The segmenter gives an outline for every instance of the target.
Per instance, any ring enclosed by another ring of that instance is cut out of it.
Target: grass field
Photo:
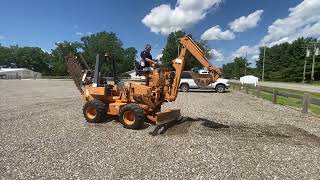
[[[313,85],[315,85],[320,86],[320,81],[316,82],[314,82]]]
[[[288,97],[277,96],[277,104],[281,104],[281,105],[293,107],[299,109],[301,109],[302,105],[302,100],[294,98]],[[302,95],[305,93],[310,94],[312,97],[320,99],[320,93],[311,92],[295,90],[278,88],[274,88],[277,89],[279,91],[286,92],[294,94]],[[320,106],[315,105],[311,104],[309,107],[309,112],[313,113],[318,116],[320,116]],[[272,93],[262,92],[260,94],[260,97],[266,100],[272,101]],[[252,94],[256,94],[256,90],[250,89],[249,93]]]
[[[295,84],[304,85],[302,84],[309,85],[320,86],[320,81],[315,81],[312,83],[308,82],[304,83],[300,82],[284,82],[287,83],[291,84]],[[268,82],[274,82],[272,81],[265,81]]]

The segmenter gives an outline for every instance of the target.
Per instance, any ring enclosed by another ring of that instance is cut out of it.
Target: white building
[[[42,74],[38,72],[33,71],[26,68],[0,68],[0,79],[37,79],[42,77]]]
[[[130,79],[135,80],[141,80],[146,78],[143,76],[138,76],[136,75],[136,71],[134,70],[130,70],[132,71],[125,72],[130,75]]]
[[[248,76],[244,76],[240,78],[240,82],[242,85],[245,84],[254,84],[252,85],[257,86],[258,81],[258,77],[257,77],[250,75],[246,75]]]

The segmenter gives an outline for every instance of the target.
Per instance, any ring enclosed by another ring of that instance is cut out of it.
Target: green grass
[[[303,95],[305,93],[310,95],[316,98],[319,98],[320,100],[320,93],[306,91],[296,90],[288,89],[278,88],[274,88],[272,89],[277,89],[278,91],[289,92],[289,93]]]
[[[314,82],[312,85],[320,86],[320,81],[316,81],[318,82]]]
[[[307,82],[304,83],[300,82],[292,82],[278,81],[264,81],[270,83],[276,82],[274,83],[282,83],[295,84],[304,85],[302,84],[311,85],[316,85],[320,86],[320,81],[314,81],[313,83]]]
[[[277,104],[293,107],[298,109],[302,109],[302,100],[294,98],[288,97],[277,96]],[[320,98],[320,93],[316,93],[303,91],[293,90],[287,89],[283,89],[277,88],[279,92],[280,91],[287,92],[289,93],[302,95],[305,93],[309,94],[316,98]],[[320,106],[315,105],[311,104],[309,107],[309,112],[311,112],[315,114],[316,115],[320,115]],[[260,91],[260,97],[266,100],[271,101],[272,101],[272,94],[270,93]],[[256,90],[250,89],[249,92],[249,94],[256,95]],[[244,92],[245,92],[245,90],[241,90]],[[271,87],[270,89],[272,89]]]

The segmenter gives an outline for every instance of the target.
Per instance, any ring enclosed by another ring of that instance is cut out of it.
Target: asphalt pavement
[[[306,91],[320,93],[320,86],[318,85],[303,84],[295,83],[277,82],[271,82],[267,81],[263,82],[259,81],[258,84],[258,85],[271,87],[278,88],[290,89],[295,90]],[[229,80],[232,82],[240,83],[240,81],[236,80]]]

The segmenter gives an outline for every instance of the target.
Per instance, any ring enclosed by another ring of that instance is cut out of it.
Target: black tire
[[[119,121],[122,123],[125,128],[130,129],[141,129],[143,126],[146,119],[144,112],[144,111],[138,104],[132,103],[130,104],[128,104],[123,107],[120,112]]]
[[[220,93],[224,93],[226,88],[226,86],[222,84],[218,84],[218,86],[217,84],[215,88],[216,92]]]
[[[83,113],[85,118],[87,122],[92,123],[98,123],[103,121],[106,120],[106,106],[102,101],[98,100],[91,100],[93,101],[88,101],[83,107]]]
[[[184,92],[188,92],[189,90],[189,85],[187,84],[182,84],[180,87],[181,91]]]

